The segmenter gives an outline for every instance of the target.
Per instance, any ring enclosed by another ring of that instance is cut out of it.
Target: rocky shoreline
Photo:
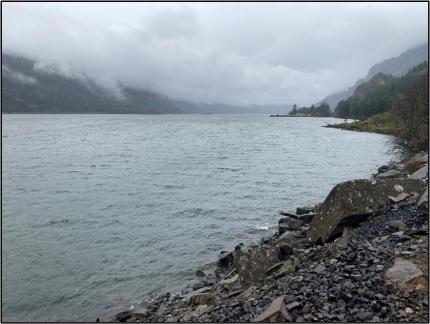
[[[240,244],[232,251],[222,251],[219,256],[218,266],[212,271],[197,270],[198,283],[177,293],[167,293],[144,302],[135,309],[116,314],[112,319],[121,322],[269,322],[277,321],[318,322],[350,321],[381,322],[428,322],[428,154],[420,153],[407,160],[387,166],[380,167],[377,174],[368,179],[347,181],[336,185],[322,203],[315,206],[297,208],[295,213],[286,210],[280,211],[279,232],[272,237],[264,239],[258,244],[247,246]]]

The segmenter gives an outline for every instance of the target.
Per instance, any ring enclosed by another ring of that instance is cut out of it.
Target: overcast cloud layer
[[[53,62],[59,72],[72,76],[84,73],[96,79],[101,85],[115,90],[117,83],[154,90],[174,98],[205,102],[222,102],[234,104],[271,104],[288,103],[311,104],[331,93],[352,85],[358,78],[363,77],[373,64],[427,41],[427,3],[421,3],[241,3],[208,3],[204,4],[182,3],[174,4],[124,3],[3,3],[3,49],[38,60],[38,68],[52,68]]]

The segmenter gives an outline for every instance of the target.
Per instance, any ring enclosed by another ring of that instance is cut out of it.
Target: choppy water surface
[[[387,161],[384,146],[387,138],[381,135],[351,132],[320,127],[335,119],[311,118],[270,118],[266,116],[187,115],[3,115],[2,160],[3,191],[2,214],[3,320],[93,320],[97,317],[104,319],[137,303],[148,294],[176,288],[192,277],[197,267],[214,261],[219,250],[233,248],[238,242],[253,242],[273,229],[279,217],[277,210],[322,201],[333,185],[342,180],[369,176],[377,166]]]

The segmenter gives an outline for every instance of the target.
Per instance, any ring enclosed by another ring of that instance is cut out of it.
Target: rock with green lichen
[[[388,179],[356,180],[344,182],[337,185],[333,188],[321,206],[313,219],[309,230],[307,234],[309,241],[316,241],[320,239],[324,242],[341,234],[343,227],[348,226],[353,226],[367,219],[368,217],[376,214],[391,204],[389,197],[398,195],[400,187],[404,193],[418,193],[424,191],[425,183],[419,180],[407,179]]]

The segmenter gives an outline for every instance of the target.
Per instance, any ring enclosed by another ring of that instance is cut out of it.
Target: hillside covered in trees
[[[396,77],[378,73],[373,78],[357,87],[352,97],[338,103],[335,112],[336,117],[360,119],[360,121],[349,124],[342,124],[337,127],[346,129],[372,131],[396,135],[393,144],[394,148],[405,153],[428,149],[428,67],[429,63],[425,62],[414,67],[405,75],[401,77]]]

